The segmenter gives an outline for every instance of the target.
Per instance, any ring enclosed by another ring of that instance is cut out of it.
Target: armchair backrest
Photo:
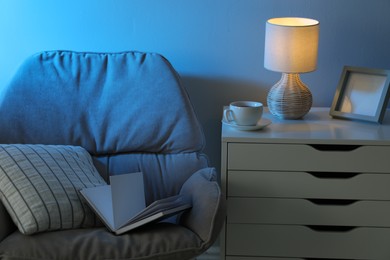
[[[185,89],[180,83],[179,76],[168,61],[159,54],[136,52],[106,53],[93,53],[62,51],[49,51],[35,54],[24,62],[8,86],[0,91],[0,143],[59,144],[78,145],[87,149],[94,157],[97,168],[106,179],[108,174],[116,174],[141,170],[147,175],[145,182],[150,192],[147,196],[147,202],[178,192],[182,184],[194,171],[207,166],[207,160],[201,152],[204,146],[204,136]]]

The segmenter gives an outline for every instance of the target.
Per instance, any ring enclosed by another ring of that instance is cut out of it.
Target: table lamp
[[[276,116],[285,119],[299,119],[309,112],[312,105],[312,95],[309,89],[300,79],[299,73],[304,73],[316,70],[319,33],[319,22],[313,19],[294,17],[284,17],[282,18],[273,18],[268,20],[266,24],[265,47],[264,67],[269,70],[273,71],[282,72],[282,78],[271,88],[267,97],[267,102],[270,112]]]

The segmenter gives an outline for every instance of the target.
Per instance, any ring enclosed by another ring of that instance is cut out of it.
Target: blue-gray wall
[[[264,32],[266,20],[271,17],[288,16],[298,16],[314,18],[320,21],[320,40],[318,68],[315,72],[303,75],[302,79],[312,90],[315,106],[330,106],[343,65],[372,67],[390,69],[390,0],[69,0],[65,1],[45,0],[0,0],[0,88],[6,84],[18,66],[27,56],[42,50],[61,49],[83,51],[113,51],[134,50],[159,52],[168,58],[181,75],[192,99],[199,117],[204,127],[207,140],[207,151],[213,164],[219,167],[220,135],[220,123],[222,106],[234,100],[247,99],[265,102],[268,89],[280,78],[280,74],[265,70],[263,65]]]

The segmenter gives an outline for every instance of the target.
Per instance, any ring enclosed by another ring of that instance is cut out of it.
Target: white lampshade
[[[268,20],[266,24],[265,47],[264,67],[269,70],[286,73],[303,73],[313,71],[316,69],[318,48],[319,30],[319,22],[313,19],[293,17],[286,17],[282,18],[273,18]]]

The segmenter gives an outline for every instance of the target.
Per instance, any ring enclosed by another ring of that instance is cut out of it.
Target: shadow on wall
[[[206,146],[204,151],[209,157],[210,161],[210,165],[220,170],[221,132],[221,123],[223,107],[229,104],[230,102],[240,100],[249,100],[262,102],[266,106],[266,99],[269,89],[269,88],[260,84],[256,84],[249,82],[227,79],[214,79],[186,76],[182,76],[182,81],[188,92],[195,110],[204,130],[206,141]]]

